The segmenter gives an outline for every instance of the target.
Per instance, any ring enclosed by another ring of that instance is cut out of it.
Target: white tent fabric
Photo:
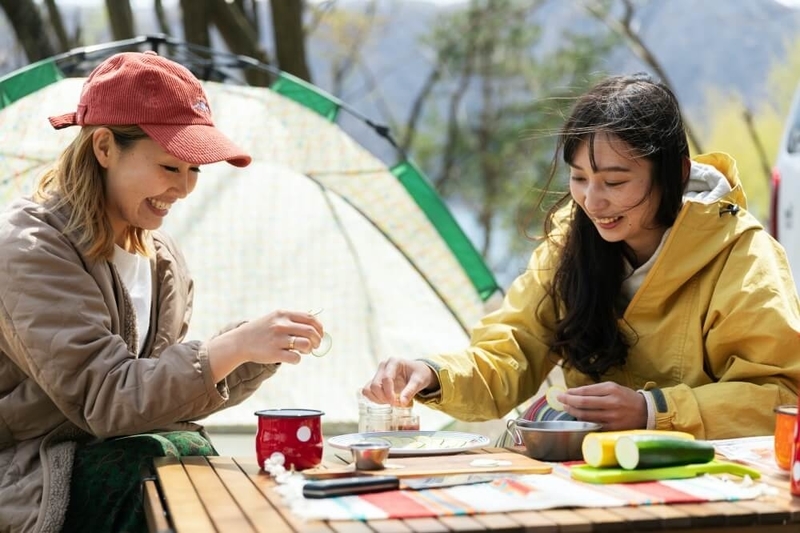
[[[253,155],[253,165],[241,170],[222,163],[204,167],[195,192],[173,208],[162,228],[174,236],[186,255],[196,283],[195,309],[188,338],[204,340],[230,322],[255,317],[279,308],[306,310],[324,308],[320,318],[334,339],[330,354],[319,359],[308,355],[299,366],[284,365],[248,402],[208,418],[208,425],[255,425],[254,411],[265,408],[299,407],[323,409],[326,422],[351,423],[357,420],[356,392],[374,372],[380,359],[389,356],[414,358],[467,345],[467,336],[461,324],[473,324],[484,312],[482,301],[450,249],[427,218],[389,169],[338,127],[308,109],[268,89],[205,82],[217,126]],[[69,111],[77,102],[83,79],[70,77],[43,88],[0,110],[0,170],[3,178],[0,202],[30,192],[37,176],[50,165],[78,130],[52,131],[46,117]],[[452,419],[440,413],[420,407],[423,429],[438,429]]]
[[[381,359],[387,356],[416,357],[442,350],[455,349],[466,344],[466,335],[435,294],[395,247],[364,217],[343,200],[305,176],[283,166],[257,161],[245,171],[232,170],[237,175],[208,177],[205,170],[193,195],[173,208],[164,226],[181,244],[195,279],[195,312],[189,334],[193,338],[209,338],[226,322],[255,317],[275,309],[324,310],[319,316],[334,341],[330,352],[323,357],[306,356],[298,367],[286,365],[251,398],[242,405],[211,416],[207,422],[214,425],[239,425],[252,423],[254,410],[272,407],[304,407],[324,410],[326,422],[348,422],[358,420],[356,392],[371,376]],[[433,411],[423,415],[423,426],[436,427],[450,419]],[[222,175],[231,173],[231,169],[222,167]]]

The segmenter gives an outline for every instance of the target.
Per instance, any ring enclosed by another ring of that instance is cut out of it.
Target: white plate
[[[434,455],[455,454],[468,450],[487,446],[491,443],[489,438],[480,434],[446,431],[387,431],[383,432],[353,433],[328,438],[328,442],[331,446],[342,449],[349,449],[350,445],[357,442],[381,440],[385,440],[391,442],[390,456],[411,456]]]

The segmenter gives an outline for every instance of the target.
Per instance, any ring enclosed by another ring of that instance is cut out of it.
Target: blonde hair
[[[42,203],[53,200],[56,209],[66,206],[70,209],[70,217],[64,232],[78,235],[78,244],[82,246],[90,259],[112,259],[114,251],[114,234],[106,212],[105,181],[105,170],[95,157],[93,147],[93,133],[102,126],[83,126],[76,137],[62,153],[56,164],[40,178],[34,196],[35,201]],[[112,131],[115,144],[123,151],[131,147],[135,142],[148,137],[139,126],[103,126]],[[125,236],[125,248],[129,251],[147,256],[151,255],[147,237],[149,232],[141,228],[129,227]]]

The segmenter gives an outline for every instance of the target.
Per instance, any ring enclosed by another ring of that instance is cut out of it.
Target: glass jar
[[[418,431],[420,428],[420,420],[419,416],[413,412],[413,402],[407,406],[396,406],[393,408],[392,419],[392,430],[397,431]]]
[[[365,415],[364,432],[371,432],[388,431],[392,430],[392,420],[393,410],[392,405],[368,403]]]
[[[356,393],[358,405],[358,432],[363,433],[367,431],[367,427],[368,417],[367,415],[368,411],[368,407],[371,403],[363,394],[360,389]]]

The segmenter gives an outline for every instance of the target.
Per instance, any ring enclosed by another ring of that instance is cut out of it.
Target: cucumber
[[[608,432],[595,432],[587,434],[582,443],[582,453],[584,461],[589,465],[595,467],[614,467],[619,466],[615,454],[614,446],[619,438],[624,436],[643,435],[680,438],[693,440],[694,436],[689,433],[677,431],[659,430],[648,430],[640,429],[638,430],[628,430]]]
[[[617,461],[621,467],[628,470],[654,468],[703,463],[711,461],[715,455],[714,445],[706,441],[692,440],[670,437],[665,437],[642,435],[619,437],[615,445],[615,454]]]

